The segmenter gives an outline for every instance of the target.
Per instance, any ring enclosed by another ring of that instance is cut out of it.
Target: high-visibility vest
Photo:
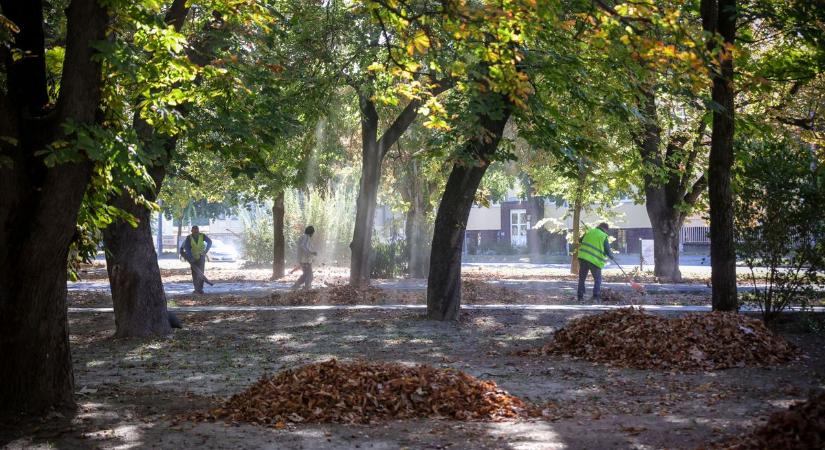
[[[198,260],[205,251],[206,247],[203,234],[199,233],[198,237],[201,239],[199,240],[192,235],[190,235],[190,243],[191,251],[193,259]]]
[[[604,251],[604,244],[605,240],[608,236],[604,231],[599,228],[592,228],[584,235],[578,251],[578,258],[589,262],[600,268],[604,268],[607,258],[607,257]]]

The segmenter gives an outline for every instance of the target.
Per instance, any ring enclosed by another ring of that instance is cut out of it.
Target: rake
[[[626,278],[631,287],[637,292],[641,294],[645,294],[645,287],[641,284],[635,281],[627,274],[619,263],[615,259],[611,258],[613,262],[617,265]]]

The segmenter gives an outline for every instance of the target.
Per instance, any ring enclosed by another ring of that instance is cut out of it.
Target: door
[[[527,231],[529,226],[526,209],[514,209],[510,211],[510,227],[511,245],[514,247],[525,247],[527,244]]]

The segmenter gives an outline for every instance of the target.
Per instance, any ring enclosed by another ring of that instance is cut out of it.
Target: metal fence
[[[709,227],[682,227],[680,233],[680,239],[683,244],[710,244],[709,231]]]

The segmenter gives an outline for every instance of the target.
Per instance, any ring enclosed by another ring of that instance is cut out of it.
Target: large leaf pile
[[[502,391],[493,381],[482,381],[458,370],[440,369],[425,365],[410,367],[393,363],[360,362],[342,363],[334,360],[303,366],[296,369],[283,371],[273,376],[262,378],[247,390],[232,397],[222,406],[191,418],[198,420],[224,420],[230,422],[245,422],[282,428],[286,422],[322,422],[367,423],[377,420],[419,417],[442,417],[460,420],[494,420],[520,417],[527,413],[528,407],[523,401]]]
[[[804,402],[791,406],[789,410],[776,413],[772,415],[766,424],[758,428],[751,434],[742,438],[735,438],[724,443],[709,446],[714,449],[741,450],[759,450],[763,449],[782,450],[821,449],[825,448],[825,393],[820,393]]]
[[[524,355],[537,354],[565,354],[622,367],[647,369],[707,370],[746,366],[760,366],[776,364],[791,359],[795,353],[793,346],[767,329],[761,321],[735,313],[697,313],[674,318],[669,318],[648,314],[635,308],[625,308],[596,315],[579,318],[555,333],[553,341],[540,348],[519,352]]]

